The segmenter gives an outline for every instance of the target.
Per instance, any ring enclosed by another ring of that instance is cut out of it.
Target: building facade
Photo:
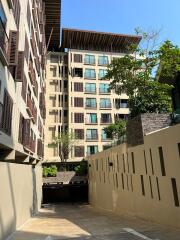
[[[91,155],[103,150],[105,145],[109,144],[111,140],[107,138],[104,128],[119,119],[126,119],[129,113],[128,104],[128,98],[126,94],[119,95],[109,89],[110,79],[105,79],[108,64],[115,58],[119,58],[128,52],[128,46],[134,43],[138,44],[140,38],[136,36],[121,35],[69,29],[62,29],[62,52],[49,52],[47,59],[46,99],[47,105],[47,115],[45,131],[45,161],[60,161],[59,152],[59,147],[51,147],[52,139],[67,130],[73,134],[77,139],[74,147],[69,156],[69,161],[81,161],[86,155]]]
[[[41,0],[1,0],[0,3],[0,86],[0,160],[14,162],[36,164],[43,158],[44,127],[45,109],[45,100],[44,96],[45,86],[45,55],[46,51],[45,34],[45,3]]]

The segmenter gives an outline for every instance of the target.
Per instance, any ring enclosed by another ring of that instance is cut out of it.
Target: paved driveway
[[[180,240],[180,228],[179,230],[144,221],[136,218],[131,217],[119,216],[115,216],[105,212],[95,210],[87,205],[59,205],[55,206],[51,205],[47,206],[43,209],[42,209],[38,216],[30,220],[25,224],[16,232],[12,236],[9,240],[68,240],[66,239],[75,240],[122,240],[143,240],[141,239],[150,240]]]

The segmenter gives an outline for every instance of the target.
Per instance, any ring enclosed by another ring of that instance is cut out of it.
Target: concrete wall
[[[40,165],[34,168],[30,165],[22,165],[18,164],[6,163],[1,162],[0,165],[0,240],[3,240],[9,235],[18,227],[20,226],[32,216],[39,209],[41,204],[42,190],[42,169]]]
[[[105,151],[89,157],[89,196],[90,202],[94,207],[104,209],[119,214],[128,214],[137,216],[149,220],[176,227],[180,227],[180,206],[179,208],[180,195],[180,124],[155,132],[144,137],[144,144],[134,147],[128,148],[126,144],[123,144]],[[177,190],[172,188],[176,185]],[[142,182],[144,182],[144,191],[143,186]]]

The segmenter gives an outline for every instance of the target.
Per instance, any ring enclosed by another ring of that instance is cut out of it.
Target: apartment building
[[[45,99],[44,95],[45,89],[45,55],[46,51],[45,32],[45,3],[41,0],[0,0],[0,160],[14,162],[36,164],[43,158],[44,129],[45,109]]]
[[[49,52],[47,59],[47,75],[46,82],[47,90],[46,94],[47,110],[47,115],[45,131],[45,161],[60,161],[59,154],[59,147],[51,147],[52,139],[63,131],[67,130],[75,135],[77,140],[73,149],[69,157],[69,161],[81,161],[85,156],[94,154],[99,151],[103,150],[105,146],[111,142],[107,137],[105,133],[104,128],[118,119],[126,119],[129,113],[128,104],[128,99],[127,94],[117,95],[115,91],[110,91],[109,86],[111,79],[104,79],[107,69],[108,64],[111,63],[112,59],[121,57],[126,53],[131,54],[128,47],[132,44],[138,44],[141,39],[139,36],[123,35],[71,29],[62,29],[62,39],[61,48],[62,52]]]

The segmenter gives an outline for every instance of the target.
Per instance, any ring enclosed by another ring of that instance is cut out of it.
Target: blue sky
[[[82,29],[109,32],[129,34],[134,34],[134,28],[139,27],[146,31],[150,29],[156,30],[161,29],[160,37],[160,41],[163,41],[167,39],[171,40],[175,44],[180,45],[180,0],[62,0],[62,27]]]

